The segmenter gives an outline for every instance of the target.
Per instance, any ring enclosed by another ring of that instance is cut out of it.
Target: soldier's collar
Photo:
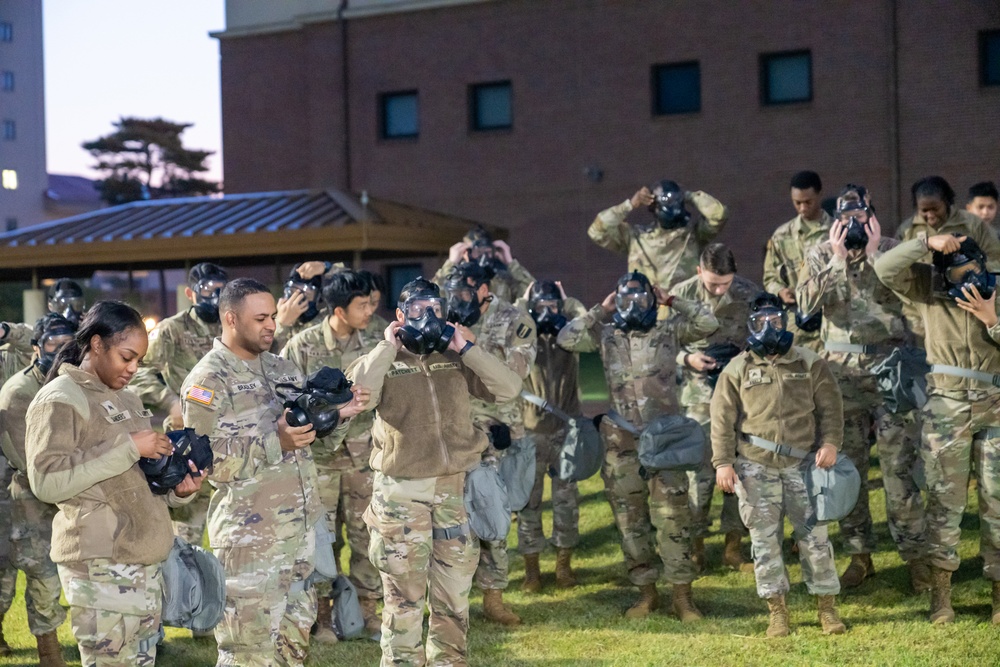
[[[115,391],[103,383],[97,375],[86,371],[77,366],[68,363],[64,363],[59,367],[58,375],[63,376],[69,376],[75,383],[84,388],[92,391],[115,392]]]
[[[799,352],[797,348],[793,346],[788,352],[783,355],[778,356],[773,362],[773,364],[788,364],[801,360],[802,356]],[[772,364],[770,360],[757,354],[757,353],[749,349],[749,360],[755,365],[763,366]]]

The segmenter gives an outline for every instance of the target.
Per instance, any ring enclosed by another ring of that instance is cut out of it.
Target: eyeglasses
[[[775,310],[765,310],[760,312],[752,314],[749,319],[749,327],[752,333],[759,333],[763,331],[766,325],[770,325],[771,328],[782,331],[786,328],[787,316],[784,312]]]
[[[421,298],[408,301],[404,303],[401,309],[407,319],[421,319],[429,309],[433,311],[434,315],[439,319],[443,319],[447,313],[447,307],[443,300],[439,298]]]

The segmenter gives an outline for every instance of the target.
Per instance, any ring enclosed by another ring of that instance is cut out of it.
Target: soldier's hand
[[[296,269],[296,271],[303,280],[309,280],[314,277],[319,276],[324,274],[326,270],[326,266],[325,262],[319,261],[309,261],[299,265]]]
[[[848,251],[845,245],[845,239],[849,228],[839,220],[835,220],[831,226],[829,234],[829,240],[834,254],[842,259],[846,259],[848,255]]]
[[[616,300],[617,292],[612,292],[602,301],[601,306],[606,313],[609,314],[613,313],[616,309]]]
[[[868,236],[868,242],[865,249],[866,256],[872,257],[879,249],[881,238],[881,226],[873,214],[866,225],[866,229]]]
[[[712,357],[701,352],[697,351],[685,356],[684,361],[687,366],[699,372],[704,372],[716,368],[717,364],[716,360]]]
[[[449,249],[449,261],[453,264],[457,264],[461,263],[468,248],[470,247],[468,243],[464,241],[453,244]]]
[[[199,491],[204,481],[204,471],[198,469],[194,462],[189,460],[188,463],[192,473],[185,476],[184,480],[173,488],[174,494],[181,498],[189,496]]]
[[[537,281],[533,280],[526,288],[523,297],[525,301],[529,301],[532,288]]]
[[[169,428],[165,428],[165,430],[174,430],[183,428],[183,415],[182,404],[179,399],[175,399],[171,405],[165,422],[165,426],[169,424]]]
[[[308,308],[308,301],[300,290],[293,290],[292,295],[286,299],[283,297],[277,302],[277,309],[276,322],[284,327],[292,327],[298,319]]]
[[[793,290],[789,288],[781,288],[778,293],[779,298],[787,305],[796,305],[796,299],[795,294]]]
[[[655,199],[648,187],[643,186],[632,196],[630,201],[633,208],[634,209],[647,207],[653,203]]]
[[[737,474],[733,466],[725,466],[717,469],[716,474],[716,485],[723,491],[729,493],[734,493],[736,485],[739,482]]]
[[[927,247],[931,250],[937,251],[946,254],[950,254],[959,250],[961,242],[968,237],[962,236],[957,237],[950,234],[941,234],[932,236],[927,239]]]
[[[339,414],[342,421],[353,417],[363,412],[371,397],[371,390],[355,385],[351,388],[354,395],[352,400],[340,407]]]
[[[984,299],[978,290],[975,286],[962,287],[963,299],[956,300],[956,305],[974,316],[989,328],[993,327],[998,321],[998,317],[996,313],[996,292],[994,292],[989,299]]]
[[[286,408],[278,420],[277,425],[278,436],[280,445],[283,451],[295,451],[303,448],[311,444],[316,439],[316,434],[312,425],[298,426],[292,426],[287,423],[286,415],[290,411]]]
[[[837,453],[837,449],[831,444],[823,444],[816,453],[815,460],[818,467],[825,469],[832,467],[836,463]]]
[[[387,327],[384,332],[385,339],[393,345],[398,350],[402,347],[402,343],[398,336],[398,331],[404,324],[394,319]]]
[[[461,337],[463,341],[461,346],[464,346],[465,342],[469,342],[476,343],[477,339],[476,335],[472,331],[471,329],[463,325],[457,324],[453,324],[456,330],[456,334],[453,340],[457,337]]]
[[[513,261],[511,251],[509,245],[504,241],[498,240],[493,242],[493,246],[499,252],[501,261],[508,265]]]
[[[137,448],[140,455],[145,458],[158,459],[173,452],[173,446],[169,438],[165,435],[152,430],[144,430],[131,433],[130,435]]]
[[[653,292],[656,299],[658,305],[665,305],[669,306],[672,302],[672,300],[668,294],[660,287],[653,285]]]
[[[568,298],[561,282],[562,281],[555,281],[555,285],[558,287],[562,300],[564,301]]]

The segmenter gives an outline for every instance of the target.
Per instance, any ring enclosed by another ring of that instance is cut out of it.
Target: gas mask
[[[986,270],[986,258],[976,242],[969,237],[960,243],[960,249],[952,253],[946,254],[935,251],[932,256],[932,261],[936,271],[943,279],[949,297],[955,300],[966,300],[961,289],[976,288],[982,298],[989,300],[996,290],[996,276]]]
[[[748,327],[750,335],[747,341],[749,348],[761,356],[782,355],[788,352],[791,347],[794,337],[792,333],[787,330],[787,312],[770,304],[752,312],[748,320]]]
[[[320,313],[318,306],[319,301],[320,281],[312,279],[308,280],[303,280],[298,273],[293,271],[289,280],[285,283],[283,295],[286,300],[290,298],[297,292],[302,293],[307,302],[307,309],[301,314],[297,320],[299,324],[306,324],[314,320]]]
[[[81,287],[74,281],[67,279],[61,279],[55,283],[48,297],[47,307],[50,312],[59,314],[77,326],[80,322],[85,308],[85,301]]]
[[[196,476],[200,473],[190,471],[189,461],[194,463],[199,471],[207,469],[213,462],[214,456],[208,436],[198,435],[192,427],[169,432],[166,434],[173,444],[173,453],[158,459],[140,458],[138,464],[145,475],[150,489],[154,494],[164,495],[183,481],[188,474]]]
[[[838,211],[838,217],[840,221],[847,229],[844,245],[847,250],[858,250],[863,249],[867,246],[869,239],[866,227],[869,217],[869,212],[863,202],[855,200],[844,200]]]
[[[463,273],[458,273],[451,276],[445,284],[445,289],[448,299],[447,304],[448,308],[447,321],[469,327],[473,326],[480,320],[482,302],[480,302],[477,291],[481,283],[474,287],[469,285]]]
[[[563,299],[558,287],[553,281],[536,281],[531,288],[529,299],[529,307],[530,313],[537,326],[537,334],[542,335],[556,335],[566,324],[568,320],[563,313]]]
[[[43,375],[47,375],[53,364],[59,349],[74,338],[77,328],[73,322],[57,313],[50,313],[45,316],[35,325],[34,334],[31,344],[39,348],[34,363],[39,369]]]
[[[469,249],[468,253],[469,261],[477,264],[481,267],[489,272],[489,280],[497,274],[507,269],[506,264],[496,257],[494,246],[487,239],[480,239],[475,241]]]
[[[710,387],[714,389],[721,374],[727,364],[743,351],[733,343],[716,343],[709,346],[702,352],[716,361],[716,366],[705,372],[706,380]]]
[[[210,324],[218,323],[220,319],[219,310],[219,300],[221,292],[227,281],[221,277],[208,277],[200,280],[190,288],[195,294],[195,303],[194,307],[196,315],[204,322]]]
[[[416,355],[425,355],[435,352],[442,353],[447,350],[455,331],[453,326],[449,325],[445,319],[448,314],[447,303],[435,292],[427,291],[413,294],[399,307],[404,315],[404,325],[398,329],[397,336],[407,350]]]
[[[655,325],[657,316],[657,301],[652,286],[644,275],[638,272],[633,272],[622,277],[619,281],[615,302],[616,310],[612,318],[613,326],[625,332],[647,332]]]
[[[653,189],[654,201],[649,207],[656,222],[643,231],[651,231],[657,222],[662,229],[670,230],[685,227],[692,217],[685,207],[684,193],[676,183],[672,181],[666,180],[661,182]]]
[[[284,383],[275,388],[285,397],[281,389],[292,388],[300,393],[293,398],[286,398],[283,406],[288,409],[285,421],[292,426],[302,426],[311,425],[316,433],[317,438],[325,437],[334,431],[340,423],[340,409],[353,400],[352,383],[346,378],[341,370],[328,367],[323,367],[309,377],[304,388],[300,388]]]
[[[819,310],[811,315],[807,316],[800,310],[796,310],[795,315],[795,322],[797,327],[802,331],[808,333],[819,331],[822,325],[822,311]]]

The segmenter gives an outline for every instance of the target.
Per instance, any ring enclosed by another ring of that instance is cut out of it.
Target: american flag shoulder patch
[[[214,398],[214,391],[208,389],[194,383],[188,390],[186,398],[209,407],[212,403]]]

